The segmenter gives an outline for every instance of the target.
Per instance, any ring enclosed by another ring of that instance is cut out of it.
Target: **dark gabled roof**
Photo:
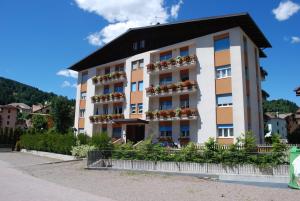
[[[213,17],[204,18],[186,21],[148,26],[130,29],[118,37],[70,67],[68,68],[77,71],[81,71],[92,67],[128,57],[133,55],[152,50],[188,40],[235,27],[241,27],[244,31],[259,48],[268,48],[272,46],[248,13],[240,13],[242,14],[237,14]],[[133,42],[139,41],[144,40],[146,41],[145,48],[134,51],[132,47]],[[264,57],[265,56],[262,50],[260,52],[260,56]]]

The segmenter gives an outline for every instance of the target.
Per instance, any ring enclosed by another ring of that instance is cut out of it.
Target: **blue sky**
[[[52,92],[74,98],[76,93],[73,84],[77,81],[66,72],[62,72],[63,76],[57,73],[89,54],[111,39],[131,26],[139,26],[156,22],[154,21],[166,22],[242,12],[249,12],[274,47],[265,51],[269,57],[261,60],[261,65],[268,71],[269,75],[263,84],[263,88],[271,95],[270,99],[286,98],[293,101],[300,105],[300,98],[295,97],[293,89],[300,84],[300,25],[300,0],[287,1],[275,0],[264,1],[260,0],[208,0],[201,0],[197,1],[191,0],[149,0],[145,1],[137,0],[128,1],[124,0],[44,0],[28,0],[24,1],[16,0],[0,0],[0,75],[27,84],[37,87],[42,90]],[[278,7],[282,4],[274,15],[273,10]]]

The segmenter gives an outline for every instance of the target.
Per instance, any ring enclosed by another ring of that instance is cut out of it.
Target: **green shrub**
[[[76,138],[73,133],[72,135],[71,133],[65,134],[61,134],[53,132],[49,132],[45,133],[41,133],[41,134],[37,133],[31,134],[33,133],[28,133],[21,136],[20,141],[20,143],[21,147],[29,150],[33,150],[50,152],[64,154],[71,154],[72,145],[73,146],[75,146],[76,142]]]
[[[79,141],[77,141],[77,145],[72,147],[72,148],[71,152],[73,156],[80,158],[86,158],[89,151],[97,150],[95,149],[97,148],[93,145],[82,144],[82,146]]]
[[[77,139],[79,140],[81,145],[89,144],[91,141],[91,137],[86,134],[81,133],[77,135]]]
[[[92,137],[92,139],[91,144],[95,146],[99,151],[101,151],[104,158],[107,158],[112,156],[113,146],[111,142],[111,140],[109,136],[108,136],[106,132],[101,132],[103,133],[95,134]]]

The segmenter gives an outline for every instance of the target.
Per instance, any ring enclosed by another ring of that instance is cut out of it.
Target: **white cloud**
[[[180,7],[183,3],[183,1],[181,0],[179,2],[171,7],[171,15],[173,18],[177,18],[178,17],[178,13],[180,9]]]
[[[292,44],[296,43],[300,43],[300,37],[294,36],[291,37],[291,42]]]
[[[288,19],[293,15],[297,13],[300,9],[300,5],[293,2],[289,0],[286,1],[282,2],[281,1],[278,7],[272,10],[273,14],[274,14],[276,19],[280,21],[283,21]]]
[[[74,0],[78,7],[88,12],[94,13],[102,17],[110,23],[101,30],[91,34],[86,38],[90,44],[99,46],[109,42],[118,36],[126,31],[130,28],[138,27],[143,26],[159,23],[166,23],[172,19],[177,18],[180,7],[184,2],[181,0],[178,3],[171,6],[171,10],[166,6],[164,0],[98,0]]]
[[[74,83],[75,84],[72,84],[68,81],[64,81],[61,86],[61,87],[65,88],[66,87],[71,87],[75,88],[78,86]]]
[[[78,73],[77,72],[72,70],[64,69],[65,70],[61,70],[57,72],[57,75],[68,77],[77,78],[78,77]]]

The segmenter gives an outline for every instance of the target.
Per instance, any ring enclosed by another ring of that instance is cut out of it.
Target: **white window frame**
[[[81,118],[85,118],[85,109],[80,109],[79,112],[79,117]]]
[[[81,92],[80,95],[80,100],[86,100],[87,92]],[[84,96],[82,95],[85,94]]]
[[[221,95],[217,96],[216,99],[217,107],[232,107],[233,103],[232,103],[233,102],[232,98],[232,94],[230,94],[231,98],[232,101],[231,103],[226,103],[220,104],[218,102],[218,97],[221,96],[223,95]],[[225,93],[224,95],[226,95]],[[228,93],[227,95],[229,95]]]
[[[234,138],[234,129],[232,124],[232,127],[224,127],[220,126],[220,129],[218,125],[217,127],[217,137],[220,138]],[[220,132],[220,130],[222,134],[220,135],[219,136]],[[224,135],[227,133],[227,136]]]
[[[131,104],[130,107],[130,113],[132,114],[136,114],[137,112],[136,108],[137,110],[136,104]]]
[[[229,64],[228,66],[220,67],[216,69],[216,79],[223,79],[227,78],[232,77],[231,67]],[[218,72],[222,72],[222,76],[218,77]]]
[[[142,114],[143,112],[143,103],[138,103],[138,108],[137,106],[138,110],[138,114]]]

